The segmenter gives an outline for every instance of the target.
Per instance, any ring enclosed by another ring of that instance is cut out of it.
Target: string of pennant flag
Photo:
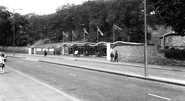
[[[63,36],[68,37],[69,37],[69,35],[63,31]]]
[[[102,31],[100,30],[98,26],[97,25],[97,30],[100,34],[102,37],[104,35]]]
[[[75,32],[72,30],[72,37],[76,38]]]
[[[85,34],[89,34],[85,28],[83,28],[83,30]]]
[[[114,29],[122,31],[122,28],[118,27],[117,25],[113,24],[113,27]]]
[[[113,28],[116,30],[118,30],[122,31],[122,28],[118,27],[117,25],[113,24]],[[97,25],[97,31],[102,37],[104,34]],[[63,36],[68,37],[70,36],[65,32],[63,30]],[[72,29],[72,35],[75,39],[76,37],[76,35],[74,31]],[[84,33],[88,35],[89,34],[87,30],[84,28],[83,29]]]

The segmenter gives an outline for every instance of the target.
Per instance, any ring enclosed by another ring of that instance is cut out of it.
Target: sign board
[[[74,53],[76,56],[78,53],[77,49]]]

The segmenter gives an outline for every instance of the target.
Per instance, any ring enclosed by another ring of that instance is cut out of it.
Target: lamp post
[[[13,58],[15,55],[15,9],[13,9]],[[24,10],[22,9],[17,9],[20,10]]]
[[[15,9],[13,9],[13,58],[15,55],[15,45],[14,40],[15,28],[15,21],[14,17]]]
[[[144,28],[145,26],[144,30],[145,28],[144,34],[145,32],[145,39],[144,50],[144,54],[145,68],[145,76],[148,76],[148,64],[147,51],[147,36],[146,23],[146,0],[144,0]]]

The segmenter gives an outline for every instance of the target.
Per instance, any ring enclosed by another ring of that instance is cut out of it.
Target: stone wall
[[[124,46],[117,46],[112,50],[114,51],[118,51],[119,55],[119,59],[120,61],[133,62],[144,62],[144,46],[138,45],[132,46],[126,45]],[[148,45],[147,52],[148,50],[147,54],[148,52],[148,58],[164,58],[162,54],[161,56],[160,53],[158,53],[157,48],[157,47],[153,45]]]
[[[19,53],[28,53],[28,47],[14,47],[15,51],[14,49],[14,52]],[[7,52],[13,52],[13,47],[4,47],[0,46],[0,51]]]

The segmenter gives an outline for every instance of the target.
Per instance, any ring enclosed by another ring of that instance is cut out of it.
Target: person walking
[[[5,63],[4,60],[4,54],[2,52],[0,56],[0,61],[1,73],[2,75],[4,72]]]
[[[111,59],[111,61],[112,63],[114,59],[114,55],[112,51],[110,55]]]
[[[118,53],[119,52],[115,51],[114,60],[116,62],[118,62]]]

